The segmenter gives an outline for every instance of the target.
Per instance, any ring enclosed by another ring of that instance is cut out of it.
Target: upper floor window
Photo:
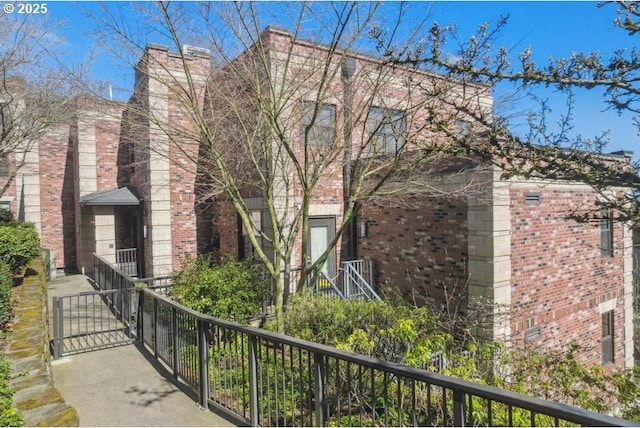
[[[602,363],[606,364],[614,362],[614,346],[613,342],[614,320],[614,311],[610,310],[602,314],[602,337],[601,341],[602,349]]]
[[[1,156],[0,154],[0,177],[6,177],[10,175],[10,169],[8,157],[7,155]]]
[[[336,117],[336,109],[334,105],[328,104],[318,104],[314,102],[308,102],[304,101],[303,105],[301,133],[301,140],[304,144],[306,136],[308,142],[313,145],[331,145],[335,137]]]
[[[471,134],[471,124],[469,121],[460,119],[456,121],[457,136],[461,138],[468,136]]]
[[[371,138],[372,150],[374,154],[395,154],[405,145],[405,129],[406,125],[405,112],[401,110],[379,107],[374,107],[370,108],[367,120],[367,130]]]
[[[600,243],[602,257],[609,257],[613,256],[613,220],[611,212],[608,210],[603,210],[600,222],[600,226],[601,244]]]

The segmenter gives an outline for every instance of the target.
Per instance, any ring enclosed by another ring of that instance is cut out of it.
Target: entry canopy
[[[129,187],[121,187],[123,188],[99,191],[85,195],[80,198],[80,206],[140,206],[140,198],[135,190]]]

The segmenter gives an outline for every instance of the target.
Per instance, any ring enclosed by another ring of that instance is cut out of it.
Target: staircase
[[[315,293],[330,297],[336,297],[342,299],[376,300],[381,301],[381,299],[373,288],[373,264],[372,260],[355,260],[342,262],[337,279],[339,280],[340,286],[323,272],[320,272],[320,275],[314,286]]]

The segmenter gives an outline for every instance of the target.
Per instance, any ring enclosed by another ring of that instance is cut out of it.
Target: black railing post
[[[136,331],[137,329],[137,337],[140,342],[144,344],[144,319],[143,321],[144,314],[144,304],[145,294],[142,289],[136,290],[138,297],[137,320]]]
[[[62,300],[58,297],[53,297],[53,355],[53,359],[58,359],[61,357],[62,349],[61,342],[62,344],[62,324],[63,314],[61,309],[62,305]]]
[[[464,397],[464,393],[462,390],[455,388],[457,389],[453,389],[453,420],[454,426],[459,427],[464,426],[465,422],[464,418],[465,414]]]
[[[324,355],[318,352],[314,352],[314,359],[315,385],[314,391],[315,407],[315,414],[316,426],[320,427],[325,426],[325,407],[326,397],[324,385],[324,379],[325,375],[324,370]]]
[[[178,328],[177,315],[177,308],[174,306],[172,306],[171,316],[172,318],[172,359],[174,379],[178,379],[178,357],[177,340],[178,336],[177,332]]]
[[[251,426],[255,427],[259,426],[258,390],[258,380],[257,369],[258,365],[257,356],[257,336],[250,334],[248,337],[248,348],[249,380],[250,416]]]
[[[154,355],[157,359],[158,355],[157,345],[158,337],[158,301],[155,297],[153,300],[153,315],[152,317],[153,329],[152,348],[153,346]]]
[[[209,380],[208,347],[208,325],[206,321],[198,319],[198,352],[199,374],[199,403],[203,409],[208,409],[209,389]]]

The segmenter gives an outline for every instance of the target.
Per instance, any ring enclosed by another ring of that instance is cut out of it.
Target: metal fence
[[[137,277],[138,273],[137,248],[130,248],[128,249],[121,249],[116,251],[116,266],[122,271],[131,277]]]
[[[499,389],[339,350],[334,348],[201,315],[147,288],[140,290],[139,336],[155,356],[167,364],[176,378],[180,378],[196,392],[203,407],[214,406],[238,417],[240,421],[255,426],[407,426],[469,425],[494,426],[543,426],[575,424],[594,426],[625,426],[631,422]]]
[[[54,360],[72,354],[132,343],[136,337],[136,328],[135,317],[137,309],[137,290],[133,289],[112,290],[88,292],[71,295],[53,297],[53,329],[52,352]]]
[[[98,290],[53,297],[53,337],[51,347],[53,358],[57,359],[67,355],[132,343],[137,337],[138,288],[146,287],[166,296],[172,285],[172,276],[142,279],[133,279],[101,257],[94,254],[94,265],[93,282]]]

